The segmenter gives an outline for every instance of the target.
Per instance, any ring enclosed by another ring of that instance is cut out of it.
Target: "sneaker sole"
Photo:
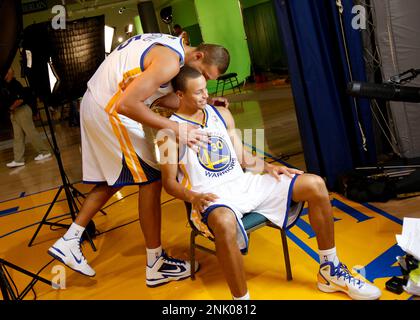
[[[69,268],[70,269],[76,272],[85,276],[93,278],[96,274],[92,275],[89,275],[84,273],[79,270],[73,268],[66,264],[62,258],[51,251],[49,249],[47,253],[50,255],[50,256],[59,261]]]
[[[146,283],[147,287],[153,288],[161,286],[168,283],[172,281],[177,281],[184,280],[190,277],[191,277],[191,272],[190,275],[185,276],[177,278],[166,278],[158,280],[157,281],[153,283],[150,281],[146,279]],[[201,266],[199,263],[198,266],[195,272],[195,273],[198,272]]]
[[[329,285],[326,285],[321,283],[317,283],[318,289],[323,292],[327,293],[342,292],[346,293],[348,296],[354,300],[378,300],[381,295],[381,294],[378,296],[363,296],[352,294],[349,292],[341,288],[335,286],[333,287]]]

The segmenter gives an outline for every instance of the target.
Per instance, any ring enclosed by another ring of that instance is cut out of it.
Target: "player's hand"
[[[265,169],[264,171],[269,174],[275,178],[279,181],[280,181],[282,173],[290,178],[292,178],[294,173],[299,175],[305,173],[302,171],[297,169],[291,168],[284,166],[276,166],[271,164],[267,164],[265,165]]]
[[[221,106],[227,108],[229,107],[229,102],[226,98],[222,97],[214,97],[209,99],[209,104],[216,106]]]
[[[218,196],[214,194],[210,193],[195,193],[191,200],[191,203],[193,207],[194,208],[200,212],[202,212],[210,205],[218,199]]]
[[[197,126],[189,124],[183,124],[180,129],[179,134],[179,144],[187,145],[196,152],[198,152],[200,147],[205,148],[208,142],[208,133]]]

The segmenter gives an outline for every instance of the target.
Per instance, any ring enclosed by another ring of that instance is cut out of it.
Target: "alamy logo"
[[[51,281],[52,285],[52,288],[57,290],[62,289],[66,289],[66,271],[63,265],[54,265],[51,271],[51,272],[54,276]]]
[[[361,5],[354,5],[352,9],[352,14],[356,14],[355,15],[352,19],[352,28],[356,30],[361,30],[361,29],[365,30],[366,28],[366,8]]]
[[[53,18],[51,24],[53,29],[56,30],[62,30],[66,29],[66,8],[62,5],[56,5],[52,7],[51,12],[56,14]]]

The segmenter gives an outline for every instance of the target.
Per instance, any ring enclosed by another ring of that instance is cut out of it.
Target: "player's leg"
[[[161,246],[161,195],[162,185],[160,180],[152,183],[139,186],[138,208],[139,212],[139,220],[145,239],[145,244],[147,248],[156,248]]]
[[[217,257],[233,297],[238,298],[246,296],[248,292],[246,282],[242,256],[237,243],[237,225],[235,214],[229,209],[225,207],[218,207],[211,212],[208,217],[208,225],[213,232],[215,238],[216,252]]]
[[[87,196],[79,212],[75,221],[71,225],[65,234],[49,248],[48,253],[52,256],[65,264],[72,269],[87,276],[91,277],[95,275],[95,271],[90,267],[80,248],[82,235],[87,225],[95,215],[112,196],[116,192],[121,188],[112,188],[105,184],[99,184],[92,189]]]
[[[304,174],[297,177],[293,189],[293,194],[292,199],[296,202],[306,201],[308,204],[308,214],[311,226],[317,237],[318,246],[320,250],[327,250],[335,247],[334,236],[334,220],[328,191],[323,179],[316,175],[308,174]]]
[[[311,226],[316,234],[319,249],[320,261],[320,267],[318,275],[318,287],[321,291],[328,292],[332,292],[341,291],[347,293],[352,299],[363,300],[379,299],[381,292],[378,288],[371,284],[355,278],[350,272],[346,266],[340,262],[337,255],[334,238],[334,223],[332,209],[327,188],[322,178],[318,176],[310,174],[304,174],[297,177],[293,188],[293,200],[297,202],[304,201],[308,202],[308,213]]]
[[[162,248],[161,241],[161,193],[162,185],[160,180],[139,186],[139,200],[138,204],[139,212],[139,219],[142,231],[144,235],[147,255],[146,278],[146,284],[150,287],[155,287],[173,281],[181,280],[187,278],[191,275],[191,267],[188,262],[170,257],[166,253]],[[198,270],[198,264],[196,264],[196,270]]]
[[[122,168],[121,149],[109,123],[109,117],[100,106],[97,105],[88,92],[83,97],[81,109],[81,132],[82,152],[83,182],[98,183],[88,194],[75,220],[65,234],[49,248],[48,253],[74,270],[88,276],[94,276],[95,272],[88,264],[80,248],[81,238],[86,226],[100,209],[121,187],[112,187],[107,184],[114,184],[119,175],[123,172]],[[124,185],[124,180],[120,179],[117,184]]]

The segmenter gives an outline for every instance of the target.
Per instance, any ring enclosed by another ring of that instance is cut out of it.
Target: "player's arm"
[[[161,135],[157,137],[157,143],[159,147],[160,159],[160,165],[163,185],[167,193],[177,198],[190,203],[200,212],[213,201],[217,199],[216,195],[209,193],[198,193],[185,188],[182,184],[177,181],[178,165],[179,167],[178,158],[178,146],[175,138],[168,135]]]
[[[172,78],[176,76],[179,71],[179,56],[171,49],[161,46],[156,46],[148,52],[145,61],[145,70],[131,82],[121,95],[117,103],[117,112],[136,121],[156,129],[162,129],[166,128],[178,133],[178,127],[176,123],[158,115],[150,110],[144,102],[157,91],[162,84],[169,82]]]
[[[150,110],[144,101],[157,91],[161,85],[170,81],[179,71],[179,56],[172,50],[166,47],[158,45],[152,48],[146,56],[144,65],[146,69],[140,75],[131,82],[121,95],[117,102],[117,112],[145,125],[157,129],[169,129],[173,131],[180,140],[192,147],[201,141],[207,141],[207,135],[195,126],[188,124],[184,133],[180,134],[180,128],[177,123],[159,115]]]
[[[176,111],[179,107],[179,99],[177,95],[173,92],[172,92],[160,98],[153,102],[153,104],[157,104],[161,107],[167,108]]]
[[[226,108],[222,108],[218,107],[217,109],[223,118],[226,124],[229,135],[235,150],[235,152],[243,168],[247,168],[253,171],[261,172],[262,171],[269,174],[273,176],[277,179],[280,179],[280,175],[284,174],[290,177],[293,174],[302,174],[302,171],[284,166],[275,166],[266,162],[262,159],[252,154],[245,149],[237,129],[235,127],[235,123],[232,115],[230,111]]]

